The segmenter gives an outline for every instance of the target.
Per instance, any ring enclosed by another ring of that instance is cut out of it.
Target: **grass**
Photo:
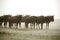
[[[37,30],[25,29],[16,29],[4,28],[0,28],[0,40],[60,40],[60,30]]]

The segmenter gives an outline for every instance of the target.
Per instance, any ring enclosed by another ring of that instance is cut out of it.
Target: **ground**
[[[55,30],[48,30],[44,29],[44,30],[39,29],[41,30],[37,29],[16,29],[4,28],[0,28],[0,40],[60,40],[60,30],[55,29],[57,30],[53,29]]]

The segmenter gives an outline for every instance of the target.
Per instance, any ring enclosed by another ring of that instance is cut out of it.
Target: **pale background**
[[[22,15],[34,15],[38,16],[42,15],[46,16],[47,15],[54,15],[55,19],[60,19],[60,0],[0,0],[0,15],[5,15],[10,14],[14,16],[15,15],[21,14]]]

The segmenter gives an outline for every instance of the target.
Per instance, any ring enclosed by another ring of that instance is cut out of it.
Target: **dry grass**
[[[32,29],[34,30],[28,29],[12,29],[4,28],[0,28],[0,39],[3,40],[60,40],[60,30],[36,30]]]

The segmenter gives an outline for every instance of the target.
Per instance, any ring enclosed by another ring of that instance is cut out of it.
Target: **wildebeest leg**
[[[4,27],[4,21],[2,24],[2,27]]]
[[[35,23],[33,23],[34,27],[35,30]]]
[[[21,21],[19,24],[19,27],[21,27]]]
[[[2,22],[0,22],[0,28],[2,26]]]
[[[39,25],[39,30],[40,28],[40,23]]]
[[[43,29],[43,23],[41,23],[41,29]]]
[[[9,28],[9,22],[7,22],[7,28]]]
[[[49,29],[49,23],[46,23],[46,29]]]
[[[25,23],[25,27],[28,28],[28,23]]]
[[[18,22],[18,24],[18,30],[20,27]]]

